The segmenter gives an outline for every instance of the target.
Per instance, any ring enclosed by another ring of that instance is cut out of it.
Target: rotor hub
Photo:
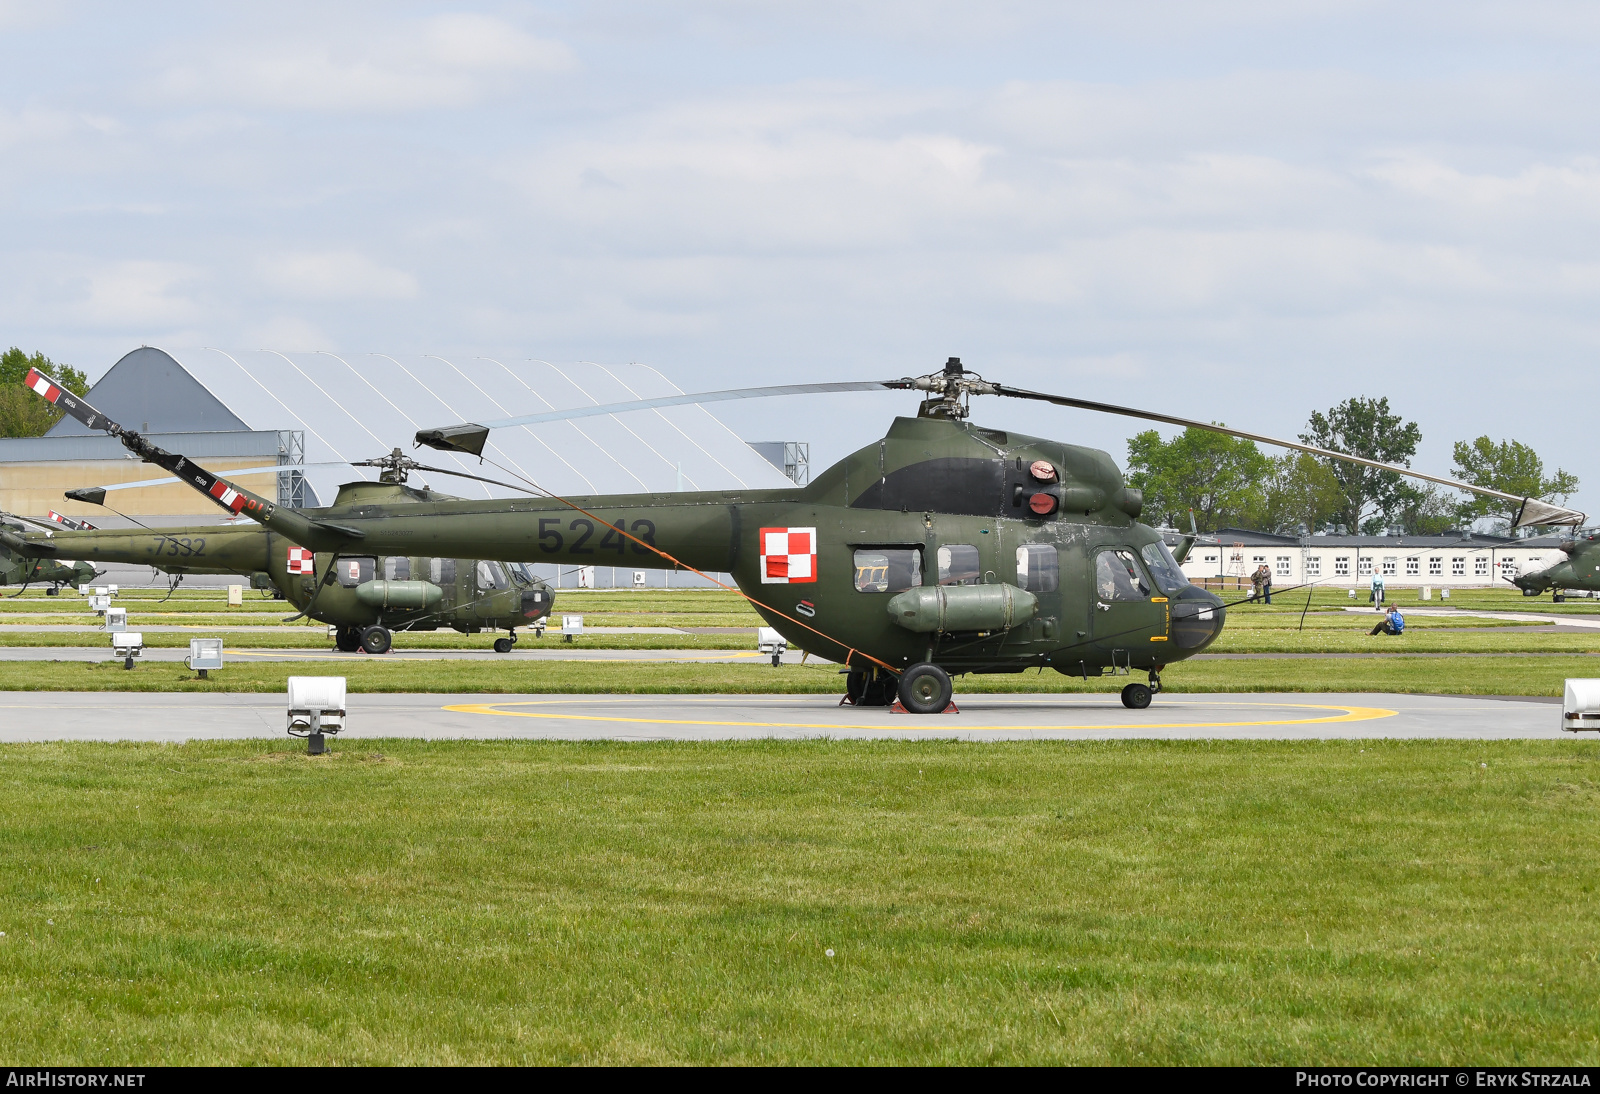
[[[918,416],[931,417],[943,417],[955,420],[965,419],[970,415],[969,399],[972,394],[999,394],[996,386],[983,380],[980,375],[964,368],[959,358],[950,357],[941,372],[904,380],[905,384],[912,389],[931,392],[933,397],[924,400]]]

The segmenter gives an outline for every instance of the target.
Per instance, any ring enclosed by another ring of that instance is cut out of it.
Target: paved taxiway
[[[699,740],[826,737],[830,738],[1089,739],[1349,739],[1362,738],[1553,739],[1574,737],[1559,730],[1560,706],[1547,701],[1383,694],[1167,694],[1145,711],[1127,711],[1114,696],[958,695],[961,713],[919,717],[877,708],[842,708],[830,696],[536,695],[351,694],[348,727],[338,746],[349,748],[371,738]],[[0,693],[0,741],[93,740],[183,741],[193,739],[284,738],[285,700],[280,694]]]

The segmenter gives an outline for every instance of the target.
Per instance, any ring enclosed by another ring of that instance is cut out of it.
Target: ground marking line
[[[858,730],[953,729],[976,732],[987,731],[1136,729],[1214,728],[1314,724],[1372,720],[1398,715],[1398,711],[1370,707],[1310,704],[1245,703],[1225,705],[1284,707],[1319,710],[1342,710],[1344,714],[1310,718],[1249,721],[1097,724],[1091,725],[939,726],[920,724],[850,724],[732,721],[587,715],[497,709],[502,707],[556,705],[562,701],[541,701],[461,704],[443,706],[441,710],[454,713],[618,723],[763,728],[846,729]]]

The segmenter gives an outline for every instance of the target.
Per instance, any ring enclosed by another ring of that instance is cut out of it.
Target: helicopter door
[[[1156,589],[1133,549],[1125,547],[1108,547],[1099,549],[1095,557],[1094,594],[1090,608],[1090,632],[1098,650],[1108,653],[1114,650],[1140,651],[1149,649],[1153,640],[1166,641],[1168,601]]]

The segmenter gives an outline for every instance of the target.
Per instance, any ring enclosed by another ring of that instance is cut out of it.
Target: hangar
[[[240,479],[242,485],[287,504],[316,506],[331,500],[340,482],[377,476],[376,470],[348,464],[410,447],[417,428],[682,393],[655,368],[417,355],[245,352],[206,349],[175,351],[143,346],[122,357],[92,387],[89,400],[120,422],[148,434],[163,448],[213,460],[216,471],[304,463],[304,471],[268,472]],[[560,494],[782,487],[791,484],[781,471],[701,406],[683,406],[496,430],[485,452],[490,459]],[[102,510],[61,499],[62,489],[155,478],[148,466],[128,459],[119,445],[67,417],[41,438],[0,439],[0,510],[85,516]],[[192,490],[175,485],[118,492],[118,509],[139,516],[216,516]],[[501,496],[511,492],[458,478],[428,484],[464,496]],[[429,451],[424,462],[501,478],[469,457]]]
[[[123,355],[92,387],[88,399],[120,423],[139,430],[163,448],[193,456],[218,473],[265,469],[236,478],[240,485],[288,506],[315,506],[331,502],[339,484],[356,478],[377,479],[378,470],[349,465],[400,448],[409,452],[417,429],[677,394],[682,390],[650,366],[371,353],[175,350],[144,346]],[[762,455],[703,407],[689,405],[494,430],[484,456],[556,493],[572,496],[605,493],[777,488],[792,485],[783,460]],[[110,527],[123,523],[99,507],[64,500],[63,491],[78,487],[148,481],[161,473],[128,455],[119,443],[66,416],[41,437],[0,439],[0,510],[39,517],[50,509]],[[182,483],[120,490],[109,502],[119,511],[152,523],[212,523],[223,515]],[[513,496],[515,492],[464,479],[420,474],[415,481],[463,497]],[[495,478],[510,477],[469,457],[427,450],[422,462]],[[601,585],[634,583],[632,572],[583,577]]]

